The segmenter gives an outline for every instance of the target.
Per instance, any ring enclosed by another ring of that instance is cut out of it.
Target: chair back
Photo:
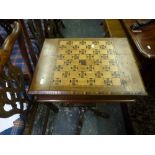
[[[12,32],[5,40],[2,46],[2,48],[0,48],[0,116],[1,118],[5,118],[11,116],[15,114],[21,114],[25,115],[27,113],[29,102],[28,98],[25,91],[24,84],[24,78],[23,74],[21,70],[15,66],[12,65],[10,61],[10,56],[13,50],[13,49],[15,42],[18,38],[19,37],[22,30],[21,26],[19,22],[15,22],[14,25],[13,31]]]
[[[26,79],[27,79],[31,80],[33,73],[34,69],[33,64],[31,61],[32,58],[31,58],[33,54],[33,51],[29,50],[29,46],[27,46],[27,41],[25,36],[24,29],[22,24],[22,20],[23,21],[25,20],[10,19],[12,20],[8,19],[10,20],[0,20],[0,26],[3,27],[4,30],[9,36],[12,31],[15,20],[20,26],[20,31],[19,35],[17,39],[17,42],[19,47],[19,51],[22,57],[23,61],[23,62],[25,65],[27,69],[27,72],[23,74],[28,74],[26,75]],[[1,44],[2,44],[4,40],[4,36],[0,38]],[[30,55],[29,52],[29,51],[31,51]]]

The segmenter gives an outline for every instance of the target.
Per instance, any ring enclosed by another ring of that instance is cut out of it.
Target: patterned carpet
[[[155,134],[155,94],[154,96],[155,88],[155,83],[154,81],[151,90],[149,90],[149,95],[146,97],[142,98],[138,98],[136,103],[132,104],[128,104],[128,108],[129,114],[132,124],[134,131],[135,134],[142,135],[150,135]]]

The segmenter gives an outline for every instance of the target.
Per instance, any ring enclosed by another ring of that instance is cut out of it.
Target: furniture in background
[[[155,36],[154,38],[155,33],[154,31],[155,27],[155,23],[154,20],[146,20],[126,19],[121,21],[124,29],[125,30],[127,35],[131,41],[133,45],[138,52],[137,51],[137,56],[141,63],[141,73],[148,91],[150,90],[152,85],[152,81],[154,81],[155,75],[154,71],[155,69],[155,46],[154,41],[155,43]]]
[[[137,21],[136,19],[132,20],[134,19],[124,19],[126,20],[122,20],[122,21],[124,28],[126,31],[128,35],[134,43],[141,54],[142,55],[147,58],[155,58],[155,47],[154,42],[155,36],[154,38],[155,33],[154,31],[155,27],[155,23],[153,21],[149,23],[139,27],[140,28],[134,29],[133,28]]]
[[[58,19],[47,19],[43,21],[45,22],[44,23],[45,33],[48,35],[45,35],[47,39],[48,38],[63,38],[63,34],[62,34],[61,30],[65,28],[65,26],[62,20]]]
[[[120,21],[119,20],[111,19],[106,19],[100,24],[103,25],[104,30],[106,35],[104,36],[107,37],[116,37],[117,38],[122,37],[126,37],[125,31],[123,29]]]

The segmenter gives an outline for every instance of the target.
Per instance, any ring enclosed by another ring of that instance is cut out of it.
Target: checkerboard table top
[[[70,39],[46,39],[38,62],[31,86],[30,91],[32,94],[44,92],[48,92],[50,94],[89,94],[94,95],[98,94],[103,95],[142,95],[146,94],[137,66],[127,39],[123,38],[91,38],[79,39],[74,38]]]

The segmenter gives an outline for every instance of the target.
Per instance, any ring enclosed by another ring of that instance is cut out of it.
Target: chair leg
[[[51,103],[45,103],[48,108],[54,112],[57,113],[59,112],[59,108],[53,104]]]
[[[33,134],[32,133],[33,125],[35,118],[38,106],[38,103],[34,103],[34,105],[30,111],[28,115],[26,126],[25,131],[24,129],[24,134],[29,135]]]
[[[62,20],[57,21],[59,22],[61,27],[65,29],[66,28]]]
[[[84,113],[86,112],[86,108],[85,107],[81,107],[79,108],[80,112],[78,123],[77,130],[76,131],[76,135],[80,135],[82,126],[83,126],[84,118]]]
[[[84,115],[87,110],[91,110],[94,114],[100,117],[102,117],[106,119],[110,117],[110,115],[104,112],[100,111],[96,109],[94,109],[91,107],[80,107],[79,110],[80,108],[80,113],[77,129],[76,134],[79,135],[80,135],[82,126],[83,126],[84,119]]]
[[[100,111],[96,109],[91,108],[87,108],[90,110],[96,115],[100,117],[107,118],[111,117],[110,116],[110,115],[104,112]]]
[[[42,135],[45,135],[48,122],[50,111],[51,109],[54,113],[58,113],[59,111],[58,107],[51,103],[50,104],[48,103],[44,103],[47,107],[47,111],[44,122],[43,128]]]
[[[64,28],[65,27],[62,21],[60,20],[54,20],[55,28],[56,33],[57,37],[59,37],[63,38],[64,37],[60,30],[61,29],[60,25],[61,26]]]
[[[45,135],[46,130],[49,117],[50,111],[49,107],[48,109],[47,107],[47,112],[45,118],[42,132],[42,135]]]

